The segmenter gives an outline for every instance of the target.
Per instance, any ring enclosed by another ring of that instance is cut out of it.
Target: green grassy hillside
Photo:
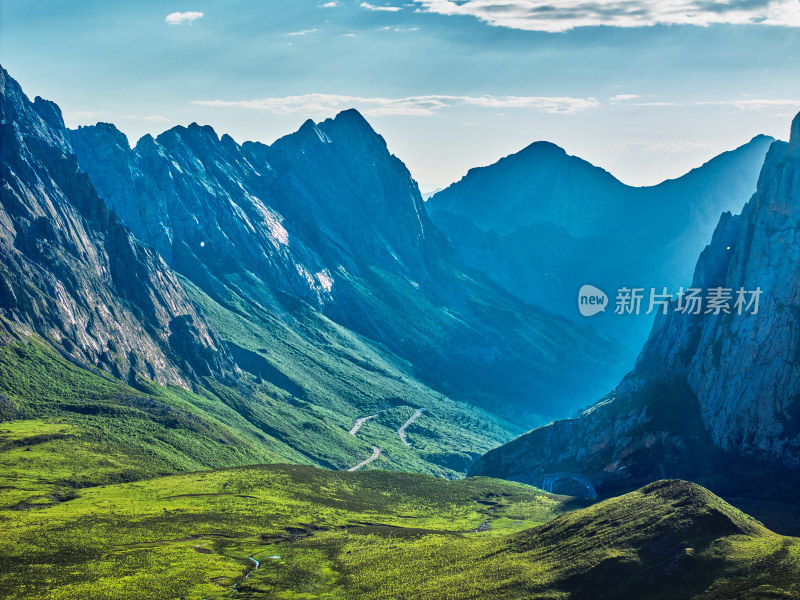
[[[342,473],[294,465],[271,465],[192,473],[137,482],[82,489],[63,499],[20,509],[5,488],[0,496],[2,525],[0,537],[0,590],[9,598],[141,598],[210,597],[231,595],[228,587],[245,576],[253,553],[257,559],[292,551],[296,541],[324,536],[374,536],[391,541],[397,534],[415,541],[420,535],[453,536],[476,529],[489,518],[505,517],[502,527],[507,529],[540,523],[565,510],[565,503],[523,485],[483,479],[447,481],[422,475],[381,472]],[[290,564],[271,559],[293,570],[307,566],[308,589],[335,587],[340,575],[317,548],[297,546],[299,552]],[[269,581],[253,577],[253,583],[263,587]],[[258,576],[270,574],[265,568]]]
[[[630,494],[567,513],[545,524],[515,533],[507,527],[508,519],[522,520],[521,528],[528,525],[531,516],[515,509],[515,499],[499,510],[495,531],[464,533],[451,526],[446,531],[394,530],[331,530],[294,543],[270,547],[269,551],[281,556],[279,563],[268,562],[240,585],[244,597],[292,598],[405,599],[436,600],[561,598],[580,599],[687,599],[796,598],[800,590],[800,540],[776,535],[701,487],[682,481],[663,481]],[[325,579],[313,576],[314,559],[331,571]]]
[[[458,471],[430,460],[450,448],[454,466],[461,449],[487,440],[477,423],[459,419],[458,405],[420,389],[414,400],[361,395],[357,383],[373,370],[378,385],[393,379],[412,389],[403,371],[376,372],[380,352],[367,345],[375,358],[353,382],[353,392],[344,398],[316,383],[337,340],[336,327],[317,340],[326,351],[281,373],[295,374],[298,386],[293,395],[264,378],[241,376],[236,389],[210,380],[193,391],[136,380],[135,387],[71,363],[38,337],[21,335],[0,349],[0,597],[19,599],[116,599],[233,598],[383,600],[666,598],[795,598],[800,594],[800,539],[777,535],[701,487],[680,481],[657,482],[630,494],[597,503],[551,495],[522,484],[485,478],[445,479],[396,471],[417,468],[453,477]],[[240,346],[268,358],[272,349],[290,357],[292,344],[251,316],[252,327],[233,331]],[[379,445],[383,453],[362,472],[340,471],[368,457],[371,445]],[[397,434],[416,406],[427,410],[406,429],[409,446]],[[375,415],[353,436],[348,430],[361,412]]]
[[[454,600],[494,598],[793,598],[800,592],[800,539],[778,536],[697,485],[676,481],[659,482],[641,490],[587,507],[574,499],[552,496],[524,485],[483,478],[447,481],[428,476],[377,471],[348,473],[295,465],[272,465],[199,472],[79,490],[71,497],[21,510],[9,506],[5,488],[0,495],[0,594],[7,598],[161,599],[174,598],[387,599]]]
[[[104,373],[73,364],[39,337],[21,334],[0,347],[0,419],[30,420],[20,431],[53,438],[18,452],[48,452],[47,475],[64,459],[77,466],[79,457],[103,456],[106,463],[91,469],[75,468],[77,480],[63,483],[80,486],[131,480],[191,470],[273,462],[289,462],[346,470],[370,456],[373,446],[382,449],[379,458],[367,468],[422,472],[453,479],[462,476],[473,457],[507,439],[514,427],[483,412],[452,401],[426,387],[392,364],[374,347],[311,311],[297,310],[298,330],[304,332],[302,319],[314,319],[304,326],[316,334],[316,345],[267,315],[252,311],[241,325],[233,312],[203,296],[205,308],[225,330],[229,343],[252,355],[254,373],[240,372],[230,383],[207,378],[192,390],[157,385],[140,379],[128,385]],[[66,460],[60,451],[65,434],[81,442]],[[426,411],[406,429],[407,444],[397,432],[419,407]],[[354,436],[349,433],[358,418],[372,415]],[[13,465],[25,454],[9,458],[6,464]]]
[[[286,305],[280,314],[266,308],[271,302],[262,284],[245,276],[232,276],[236,285],[218,289],[213,299],[189,281],[181,280],[193,302],[219,333],[244,369],[254,376],[245,398],[261,391],[279,400],[279,404],[266,407],[251,401],[239,411],[250,421],[280,428],[308,414],[321,416],[326,425],[334,426],[338,432],[347,433],[359,418],[375,414],[360,429],[344,462],[333,457],[319,462],[321,466],[337,468],[354,465],[370,455],[372,445],[381,448],[382,454],[373,466],[384,469],[420,472],[449,478],[462,477],[474,458],[521,433],[521,427],[473,405],[454,401],[421,382],[413,367],[380,345],[338,325],[304,303],[283,298]],[[337,435],[331,441],[325,430],[314,429],[315,438],[307,440],[292,435],[281,439],[304,452],[315,452],[320,447],[341,445]],[[426,412],[407,429],[407,446],[396,432],[414,413],[416,408],[424,408]],[[247,376],[236,382],[238,389],[248,389]],[[427,331],[424,323],[419,323],[420,336]]]
[[[77,367],[55,353],[49,345],[32,336],[28,341],[0,346],[0,408],[4,422],[0,423],[0,478],[5,489],[18,488],[20,497],[32,486],[37,492],[50,486],[73,488],[140,479],[182,471],[283,460],[310,464],[310,459],[253,426],[218,398],[203,390],[196,393],[180,388],[166,388],[154,384],[135,389],[115,379]]]

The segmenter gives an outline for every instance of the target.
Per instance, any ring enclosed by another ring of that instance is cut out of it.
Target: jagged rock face
[[[795,486],[800,478],[800,372],[796,366],[800,352],[800,160],[800,114],[793,122],[790,143],[774,142],[767,155],[755,194],[739,216],[723,215],[712,240],[697,263],[692,287],[707,289],[721,287],[735,290],[762,290],[758,314],[685,314],[673,311],[658,319],[632,373],[605,400],[573,419],[559,421],[533,431],[480,458],[471,472],[534,482],[546,473],[567,471],[586,475],[601,487],[676,475],[707,481],[713,487],[741,494],[758,494],[776,487]]]
[[[800,115],[794,122],[790,144],[775,142],[768,153],[755,194],[740,216],[724,215],[710,245],[700,256],[692,287],[707,289],[718,287],[762,291],[758,314],[697,315],[693,318],[682,318],[674,313],[657,324],[640,358],[638,372],[684,377],[699,400],[703,420],[715,444],[723,449],[761,456],[800,468],[800,287]]]
[[[575,408],[574,399],[620,376],[631,356],[602,335],[523,304],[488,281],[484,275],[467,271],[453,259],[447,241],[429,220],[417,186],[403,163],[389,152],[385,142],[356,111],[349,110],[321,123],[306,122],[297,132],[268,145],[248,142],[238,146],[229,136],[218,138],[211,128],[194,125],[172,129],[154,139],[146,136],[131,151],[121,134],[108,124],[81,128],[69,134],[80,163],[109,204],[140,238],[167,256],[169,264],[221,303],[232,290],[280,315],[299,297],[333,320],[377,342],[412,364],[419,377],[447,394],[482,404],[499,412],[516,411],[531,424],[535,415],[552,415]]]
[[[301,220],[303,215],[313,215],[315,222],[327,239],[320,247],[320,252],[335,245],[349,252],[359,268],[368,266],[395,271],[400,268],[406,276],[424,277],[441,257],[445,247],[443,236],[430,223],[417,186],[404,164],[389,152],[383,138],[377,134],[356,110],[348,110],[318,125],[308,120],[299,131],[275,142],[270,148],[281,175],[274,196],[277,208],[289,218]]]
[[[587,320],[577,311],[576,292],[583,284],[592,283],[612,296],[619,287],[672,288],[688,284],[697,256],[708,242],[722,211],[738,212],[754,192],[759,172],[772,137],[758,136],[742,147],[722,154],[680,178],[650,187],[635,188],[625,185],[607,173],[549,143],[537,143],[490,166],[471,170],[462,180],[433,196],[427,203],[433,222],[452,239],[457,257],[465,263],[488,273],[494,281],[520,298],[584,324]],[[648,315],[618,317],[611,311],[594,316],[590,323],[637,352],[646,340],[653,322]]]
[[[105,199],[140,238],[153,246],[174,266],[186,274],[201,264],[216,276],[246,270],[281,291],[323,307],[340,290],[346,292],[348,274],[360,275],[366,266],[384,268],[411,277],[426,272],[424,246],[442,246],[438,233],[430,226],[416,188],[402,162],[389,155],[384,142],[354,110],[318,125],[308,120],[297,133],[277,141],[272,147],[257,143],[236,144],[228,135],[220,139],[209,126],[176,127],[157,137],[144,136],[131,150],[124,135],[109,124],[81,128],[69,134],[77,155]]]
[[[0,311],[3,327],[8,331],[34,330],[78,361],[96,365],[129,380],[140,375],[159,382],[186,385],[197,369],[203,372],[220,372],[227,361],[213,335],[193,309],[177,279],[157,253],[138,242],[98,196],[88,176],[79,171],[58,106],[38,97],[32,104],[8,73],[0,68],[0,153],[2,157],[2,188],[0,192]],[[183,329],[176,336],[174,324],[188,318],[193,325],[191,345]]]

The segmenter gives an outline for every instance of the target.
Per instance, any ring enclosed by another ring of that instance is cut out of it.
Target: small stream
[[[247,572],[247,573],[243,579],[228,587],[233,591],[238,594],[239,593],[238,586],[243,582],[247,580],[253,573],[259,569],[261,563],[253,557],[255,556],[253,554],[247,558],[255,564],[254,568]]]

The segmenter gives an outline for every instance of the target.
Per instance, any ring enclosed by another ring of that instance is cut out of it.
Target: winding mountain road
[[[364,424],[368,420],[378,416],[379,412],[374,414],[370,415],[357,419],[353,428],[348,432],[352,435],[355,436]]]
[[[397,432],[404,444],[411,447],[411,444],[407,441],[405,429],[412,424],[416,419],[420,417],[425,410],[424,407],[416,410],[414,414],[399,428]]]
[[[355,466],[348,469],[349,472],[357,471],[359,469],[369,464],[375,460],[379,457],[381,453],[381,449],[376,446],[372,446],[373,454],[368,458]]]
[[[411,445],[406,438],[406,429],[419,418],[426,409],[421,408],[415,410],[414,414],[397,430],[397,433],[405,445],[410,447]],[[350,472],[358,470],[376,460],[380,455],[382,451],[378,446],[372,446],[373,454],[367,459],[348,469]],[[376,412],[377,413],[358,418],[349,433],[355,437],[363,425],[369,420],[386,411],[384,410]]]

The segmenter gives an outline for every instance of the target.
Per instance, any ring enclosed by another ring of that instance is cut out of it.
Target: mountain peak
[[[324,144],[341,144],[351,147],[358,147],[367,152],[377,150],[383,153],[386,149],[385,139],[377,133],[363,116],[356,109],[348,109],[337,114],[334,118],[330,118],[318,123],[310,119],[306,120],[296,132],[283,137],[276,141],[272,147],[276,149],[299,144],[303,146],[310,143],[316,146],[320,141]]]
[[[763,134],[756,134],[747,144],[751,144],[759,142],[763,140],[764,141],[773,141],[776,139],[771,136]]]
[[[197,138],[206,138],[219,143],[220,138],[211,125],[200,125],[196,122],[192,122],[187,126],[177,125],[159,134],[156,139],[159,143],[172,138],[179,138],[185,140]]]
[[[466,176],[429,200],[430,212],[441,211],[468,217],[478,229],[504,235],[523,227],[544,222],[553,223],[573,235],[587,236],[604,235],[621,225],[613,210],[626,200],[627,187],[604,170],[578,157],[570,155],[558,145],[545,141],[537,141],[517,152],[502,158],[492,165],[470,169]]]
[[[551,142],[545,141],[537,141],[530,144],[520,151],[519,154],[540,153],[547,153],[555,155],[561,155],[566,156],[567,154],[565,150],[559,146]]]
[[[141,151],[143,148],[152,146],[156,143],[154,138],[151,134],[147,133],[140,138],[136,143],[135,148],[137,151]]]
[[[220,139],[213,127],[209,125],[200,125],[196,122],[192,122],[188,127],[187,130],[194,133],[200,133],[217,141]]]
[[[362,142],[377,143],[384,148],[386,145],[385,141],[381,135],[377,133],[368,121],[355,109],[350,108],[337,114],[335,118],[327,120],[320,124],[320,128],[333,138],[337,138],[358,139]]]
[[[37,114],[49,125],[53,128],[59,130],[64,129],[65,127],[61,110],[55,103],[38,96],[36,96],[33,103],[33,107]]]
[[[791,128],[790,141],[790,147],[792,152],[796,154],[800,152],[800,112],[795,117],[792,124]]]
[[[295,133],[314,132],[318,132],[318,124],[312,119],[308,117],[302,124]],[[292,133],[288,135],[293,135]]]
[[[109,142],[124,149],[130,149],[130,145],[127,137],[114,124],[105,122],[99,122],[94,125],[84,126],[79,126],[77,129],[85,133],[90,131],[94,140],[101,140],[105,143]],[[71,140],[75,140],[75,136],[71,135]],[[74,132],[76,130],[70,130],[70,133]]]
[[[372,127],[362,114],[356,108],[351,108],[339,112],[334,118],[334,122],[345,123],[357,127],[365,127],[372,130]]]

